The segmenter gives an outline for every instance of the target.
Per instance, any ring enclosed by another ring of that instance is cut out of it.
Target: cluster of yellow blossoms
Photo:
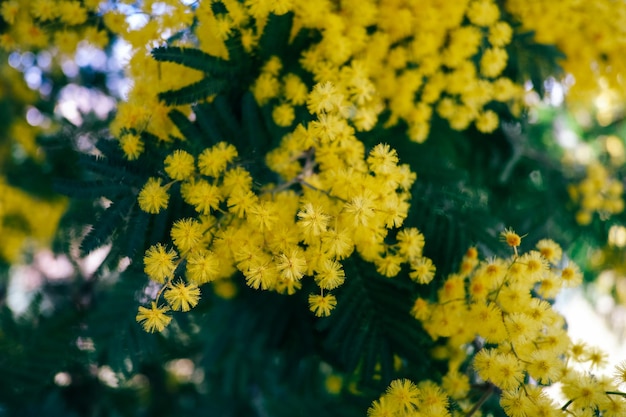
[[[401,227],[409,209],[410,189],[415,177],[407,165],[400,165],[396,152],[385,144],[378,144],[366,154],[364,146],[354,135],[354,130],[340,113],[341,97],[330,83],[316,85],[307,96],[307,105],[317,118],[306,126],[300,125],[283,139],[282,145],[267,155],[266,164],[283,178],[283,182],[256,190],[250,173],[236,163],[237,151],[232,145],[222,142],[195,155],[178,149],[164,159],[164,170],[170,181],[164,185],[162,178],[151,178],[138,195],[140,207],[148,213],[157,213],[168,205],[170,191],[176,184],[184,201],[195,209],[197,217],[176,220],[170,232],[175,249],[158,244],[148,250],[144,259],[145,271],[151,279],[164,285],[165,296],[172,308],[183,298],[182,307],[196,305],[199,296],[197,285],[229,278],[238,270],[251,288],[291,294],[301,287],[301,280],[306,276],[314,278],[320,292],[309,296],[310,309],[318,316],[328,316],[337,302],[331,291],[342,285],[346,277],[340,262],[355,251],[364,259],[375,264],[381,274],[390,277],[399,274],[402,264],[409,263],[412,269],[411,277],[418,282],[428,283],[435,276],[431,260],[422,256],[423,235],[415,228],[398,230],[395,244],[385,243],[389,231]],[[154,303],[151,309],[141,308],[138,318],[148,331],[162,330],[169,320],[165,313],[171,307]],[[174,284],[175,276],[184,276],[185,280]],[[332,117],[333,123],[325,122]]]
[[[624,201],[623,199],[624,187],[622,183],[619,179],[612,177],[608,169],[598,161],[594,161],[587,166],[585,178],[578,182],[569,186],[568,191],[572,200],[581,206],[576,214],[576,221],[581,225],[586,225],[590,224],[595,213],[599,215],[601,220],[605,220],[612,215],[620,213],[624,210]]]
[[[0,179],[0,236],[2,236],[2,243],[0,247],[0,259],[11,263],[16,262],[27,244],[32,244],[36,246],[49,244],[57,230],[57,226],[61,217],[64,213],[67,205],[66,199],[46,200],[32,196],[20,189],[7,184],[4,179]]]
[[[475,248],[468,250],[457,273],[450,275],[441,285],[436,303],[419,298],[411,311],[433,339],[446,338],[446,342],[433,355],[448,360],[449,369],[439,385],[426,380],[417,385],[408,380],[394,380],[384,395],[372,404],[368,413],[369,417],[414,415],[417,410],[423,416],[473,415],[488,397],[498,392],[502,407],[509,417],[582,415],[600,411],[602,416],[620,416],[626,414],[626,393],[619,391],[619,384],[626,384],[626,363],[617,367],[614,380],[599,377],[572,369],[573,363],[587,363],[592,367],[599,367],[605,360],[604,352],[581,343],[573,343],[567,334],[563,317],[555,311],[547,300],[553,299],[561,288],[579,285],[582,277],[577,265],[562,259],[562,250],[554,241],[546,239],[538,242],[535,250],[518,254],[521,237],[508,228],[500,235],[515,251],[508,260],[495,257],[479,262]],[[568,401],[560,407],[542,388],[561,381],[563,394]],[[484,394],[478,402],[472,402],[469,397],[472,386],[479,387]]]
[[[533,31],[538,42],[549,45],[555,45],[566,56],[560,62],[565,72],[573,76],[574,83],[568,96],[574,99],[583,99],[587,103],[595,98],[600,91],[610,90],[624,99],[624,82],[623,78],[626,73],[626,63],[623,58],[623,52],[626,41],[626,3],[619,1],[599,1],[589,2],[570,0],[555,2],[547,0],[528,1],[518,0],[507,0],[504,7],[521,22],[524,29]]]
[[[47,48],[53,45],[60,51],[64,53],[73,53],[80,41],[84,40],[95,46],[104,47],[108,42],[108,36],[106,32],[98,29],[95,24],[95,14],[102,0],[6,0],[0,6],[0,16],[9,25],[9,29],[0,35],[0,48],[10,51],[23,49],[27,50]]]

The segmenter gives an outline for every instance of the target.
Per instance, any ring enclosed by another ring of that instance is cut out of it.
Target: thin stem
[[[477,402],[472,408],[466,415],[465,417],[470,417],[477,412],[480,408],[488,399],[494,392],[495,391],[495,387],[493,384],[489,384],[488,388],[483,394]]]
[[[575,399],[570,399],[567,403],[562,406],[561,409],[562,411],[566,411],[568,407],[574,400]]]

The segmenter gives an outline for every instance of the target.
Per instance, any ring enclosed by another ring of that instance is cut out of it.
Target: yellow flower
[[[176,221],[170,230],[170,234],[175,245],[180,252],[184,253],[194,249],[202,242],[204,235],[203,227],[197,220],[189,218],[184,218]]]
[[[195,171],[194,158],[191,154],[183,150],[175,150],[174,152],[166,157],[164,163],[165,167],[164,168],[166,173],[174,180],[183,180],[188,178],[193,175],[194,171]]]
[[[84,23],[87,19],[87,10],[82,7],[79,1],[61,1],[58,5],[59,11],[58,15],[61,21],[69,25],[78,25]]]
[[[221,194],[220,190],[217,186],[210,183],[206,180],[202,179],[200,180],[184,184],[183,191],[183,196],[186,202],[192,205],[199,214],[210,214],[212,210],[216,210],[223,198]]]
[[[291,73],[283,76],[284,92],[285,97],[292,105],[302,105],[306,102],[308,91],[306,84],[296,75]]]
[[[279,126],[283,127],[287,127],[291,126],[295,118],[295,111],[293,106],[287,103],[283,103],[274,107],[272,113],[272,118],[275,123]]]
[[[31,12],[34,17],[43,22],[48,20],[52,20],[57,17],[59,11],[56,5],[56,1],[52,0],[35,0],[32,4],[31,8]]]
[[[345,279],[345,273],[340,263],[330,259],[325,259],[322,263],[320,268],[316,271],[315,280],[320,288],[330,290],[334,289],[342,285]]]
[[[143,141],[139,135],[130,133],[126,133],[120,137],[119,142],[125,156],[128,160],[135,160],[143,153],[144,149],[144,145]]]
[[[508,60],[508,54],[504,48],[491,48],[486,50],[481,58],[480,63],[480,71],[482,76],[490,78],[494,78],[501,74],[505,68],[507,64]]]
[[[408,260],[413,260],[422,256],[422,252],[425,244],[425,240],[423,234],[416,228],[406,228],[399,231],[396,237],[398,242],[397,244],[400,254],[404,256]]]
[[[431,282],[435,275],[436,268],[431,259],[425,257],[421,257],[411,262],[411,271],[409,277],[416,282],[422,284],[427,284]]]
[[[521,243],[521,237],[510,228],[506,228],[503,232],[500,233],[500,237],[508,246],[513,247],[518,247]]]
[[[301,210],[297,214],[298,220],[297,224],[302,228],[304,232],[313,236],[319,236],[321,233],[326,231],[330,216],[324,213],[320,207],[314,207],[312,203],[307,202]]]
[[[499,119],[498,114],[491,110],[487,110],[480,113],[476,118],[474,122],[476,127],[480,132],[485,133],[490,133],[494,131],[498,127],[499,123]]]
[[[489,26],[495,23],[500,18],[500,11],[498,5],[491,0],[475,0],[470,3],[467,12],[467,16],[470,22],[478,26]]]
[[[306,260],[299,249],[292,249],[287,256],[287,254],[283,253],[279,255],[276,260],[276,267],[282,278],[283,278],[289,281],[299,281],[303,276],[306,271]]]
[[[574,287],[580,285],[582,281],[582,274],[578,266],[575,263],[571,262],[561,270],[561,280],[563,284],[568,287]]]
[[[164,294],[164,296],[174,311],[175,310],[179,310],[185,312],[196,306],[200,297],[200,290],[196,285],[192,284],[187,285],[182,281],[177,282],[179,283],[171,284]]]
[[[160,283],[164,283],[168,279],[172,278],[176,267],[175,259],[177,253],[173,250],[167,250],[164,246],[158,243],[150,247],[146,252],[144,258],[144,271],[150,278]]]
[[[146,212],[152,214],[158,214],[162,209],[166,209],[168,205],[169,195],[165,186],[161,186],[161,178],[150,177],[138,195],[138,202],[141,209]]]
[[[331,312],[335,307],[337,302],[335,296],[331,294],[322,295],[316,294],[310,294],[308,299],[309,303],[309,307],[312,312],[318,317],[322,317],[329,316]]]
[[[397,166],[398,160],[397,152],[387,144],[381,144],[383,143],[377,145],[371,150],[367,159],[367,163],[372,171],[377,174],[389,174]]]
[[[626,384],[626,360],[624,361],[623,361],[615,367],[614,377],[617,384]]]
[[[198,168],[203,175],[217,177],[224,172],[228,164],[232,162],[236,158],[238,154],[236,149],[233,145],[226,142],[220,142],[212,147],[204,150],[198,157]]]
[[[395,409],[402,410],[415,410],[419,405],[420,391],[416,385],[411,381],[407,379],[397,379],[392,381],[387,389],[385,396]]]
[[[157,303],[153,301],[149,309],[142,306],[139,307],[136,317],[136,321],[142,325],[145,331],[152,333],[156,331],[161,332],[170,322],[172,318],[165,313],[170,309],[166,306],[162,307],[157,307]]]
[[[205,250],[199,250],[191,253],[187,259],[186,269],[187,279],[193,283],[199,285],[213,281],[218,278],[220,271],[220,261],[218,256],[214,252]]]

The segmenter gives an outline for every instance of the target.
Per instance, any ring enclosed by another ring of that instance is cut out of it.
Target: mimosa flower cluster
[[[150,1],[139,6],[148,20],[145,25],[131,28],[123,18],[123,13],[111,9],[104,13],[104,22],[109,30],[130,42],[134,49],[128,73],[134,82],[127,99],[120,107],[112,128],[128,158],[135,159],[144,151],[145,132],[151,137],[166,141],[181,137],[167,117],[167,107],[156,98],[158,92],[179,88],[202,77],[201,72],[167,63],[156,64],[146,53],[171,33],[192,27],[193,38],[184,37],[178,44],[182,46],[195,46],[216,57],[229,59],[225,41],[237,33],[246,52],[255,54],[270,14],[281,15],[292,12],[295,19],[290,39],[307,32],[320,34],[319,41],[311,39],[301,55],[297,65],[285,66],[280,56],[266,63],[251,89],[259,104],[271,106],[274,122],[280,126],[295,126],[295,108],[305,105],[304,96],[314,86],[303,81],[312,77],[315,84],[331,83],[344,98],[343,112],[348,114],[350,122],[357,130],[371,130],[377,123],[382,111],[386,109],[391,112],[383,121],[388,127],[401,122],[408,126],[408,138],[421,143],[429,136],[431,119],[435,113],[447,120],[454,129],[463,130],[474,124],[480,132],[491,132],[499,126],[499,117],[492,107],[496,103],[503,103],[519,110],[524,88],[502,74],[508,63],[507,45],[512,41],[513,29],[503,18],[500,8],[491,0],[475,0],[452,3],[404,1],[376,2],[372,1],[322,2],[291,1],[287,2],[224,0],[217,9],[207,0],[188,7],[177,1],[160,2],[163,7],[155,9]]]
[[[580,206],[576,214],[576,221],[581,225],[587,225],[591,223],[596,213],[602,221],[613,215],[621,213],[624,209],[624,202],[623,198],[624,188],[623,183],[617,178],[613,177],[607,168],[598,161],[595,161],[586,166],[585,177],[580,181],[569,186],[568,191],[571,199]]]
[[[609,90],[624,100],[624,83],[623,78],[626,71],[626,63],[623,58],[623,52],[626,40],[626,4],[619,1],[582,2],[575,0],[568,0],[556,2],[542,0],[530,2],[521,0],[508,0],[504,3],[506,9],[521,22],[524,29],[533,31],[538,42],[543,44],[556,46],[565,56],[560,62],[567,74],[572,76],[574,82],[568,95],[568,100],[588,102],[598,96],[600,92]]]
[[[2,237],[2,244],[0,244],[0,259],[11,263],[19,261],[23,250],[29,245],[29,247],[45,247],[49,245],[57,230],[58,224],[66,209],[67,200],[63,198],[58,198],[54,200],[45,200],[29,194],[20,189],[9,184],[4,179],[0,177],[0,233]]]
[[[585,415],[600,412],[602,416],[619,416],[626,412],[626,394],[618,389],[626,383],[623,364],[617,367],[614,380],[574,370],[573,363],[583,363],[594,369],[602,366],[607,357],[601,350],[571,341],[566,331],[564,318],[553,309],[550,302],[561,289],[579,285],[582,280],[581,272],[575,264],[563,258],[561,249],[553,240],[545,239],[538,242],[535,249],[524,253],[517,252],[522,238],[508,228],[501,235],[505,242],[514,249],[514,254],[507,259],[493,257],[479,262],[476,249],[470,248],[465,255],[458,272],[447,277],[439,288],[436,303],[418,297],[411,312],[422,324],[433,339],[446,338],[445,347],[434,353],[435,357],[449,359],[448,372],[439,383],[423,381],[416,385],[409,380],[394,380],[384,395],[372,404],[367,416],[407,416],[417,412],[424,416],[472,415],[490,395],[499,395],[502,408],[511,417]],[[560,382],[567,404],[557,404],[542,388]]]
[[[301,288],[301,279],[312,278],[320,291],[309,296],[310,309],[318,316],[328,316],[337,303],[332,291],[348,280],[340,262],[354,253],[373,264],[381,274],[390,277],[397,275],[403,264],[409,264],[413,271],[411,275],[416,281],[426,283],[432,279],[435,270],[430,260],[422,256],[424,238],[417,229],[408,228],[397,231],[395,244],[385,242],[389,231],[400,228],[408,213],[411,187],[415,177],[407,165],[399,164],[398,154],[386,144],[378,144],[366,154],[364,146],[354,135],[354,130],[339,112],[340,97],[329,83],[314,87],[306,99],[317,118],[306,127],[300,125],[282,141],[282,145],[267,155],[267,165],[283,177],[284,182],[276,185],[268,184],[257,190],[250,173],[236,163],[237,151],[232,145],[222,142],[195,155],[181,149],[175,151],[164,159],[164,171],[169,178],[150,178],[138,195],[139,206],[146,212],[155,214],[168,207],[170,191],[176,184],[184,201],[195,209],[197,217],[178,219],[171,228],[172,248],[166,243],[152,246],[144,256],[145,271],[151,279],[161,284],[167,304],[159,304],[161,291],[150,309],[142,307],[137,317],[148,331],[162,330],[170,319],[165,313],[168,309],[185,310],[198,303],[200,285],[230,278],[239,270],[247,285],[255,289],[291,294]],[[325,117],[335,117],[335,123],[324,125]]]
[[[79,42],[85,41],[94,46],[104,48],[110,40],[106,31],[98,28],[96,14],[102,1],[98,0],[6,0],[0,6],[0,15],[9,27],[7,31],[0,34],[0,48],[10,51],[17,50],[37,50],[55,46],[61,53],[68,54],[75,52]]]

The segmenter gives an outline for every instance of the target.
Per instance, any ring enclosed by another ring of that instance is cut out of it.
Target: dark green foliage
[[[202,80],[186,86],[177,90],[171,90],[159,93],[158,97],[169,105],[175,105],[190,104],[208,98],[208,97],[222,92],[227,86],[227,82],[221,79],[207,78],[203,78]]]
[[[213,75],[227,75],[233,71],[234,65],[230,62],[210,55],[196,48],[188,48],[169,46],[158,47],[152,50],[152,55],[155,60],[163,62],[171,62],[176,63]]]

